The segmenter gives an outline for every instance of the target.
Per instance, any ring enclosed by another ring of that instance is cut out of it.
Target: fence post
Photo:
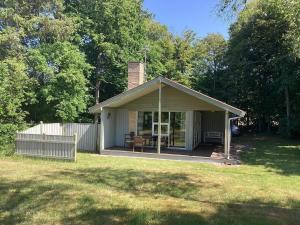
[[[43,134],[43,121],[40,121],[40,134]]]
[[[77,133],[74,133],[74,160],[76,163],[77,159]]]
[[[46,144],[45,143],[46,139],[46,135],[47,134],[43,133],[43,138],[42,136],[43,141],[42,144],[41,155],[45,154],[46,150],[45,148]],[[51,154],[52,156],[52,151]]]

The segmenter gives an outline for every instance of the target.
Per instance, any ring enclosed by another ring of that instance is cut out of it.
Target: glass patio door
[[[161,136],[169,136],[170,120],[170,113],[168,112],[162,112],[161,115]],[[152,135],[154,136],[158,136],[158,112],[154,112],[153,120]]]
[[[186,119],[185,112],[171,112],[170,115],[170,125],[169,142],[169,146],[172,147],[181,148],[185,148],[185,134],[186,130],[185,127],[185,123]]]
[[[184,148],[185,146],[185,112],[161,112],[161,134],[162,138],[167,139],[167,147]],[[154,138],[158,136],[158,112],[138,112],[137,134],[142,136],[146,136]],[[166,142],[161,142],[162,146]]]

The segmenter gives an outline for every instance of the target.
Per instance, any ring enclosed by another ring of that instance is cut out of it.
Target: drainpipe
[[[228,150],[227,159],[230,159],[230,151],[231,135],[231,121],[241,118],[242,118],[241,116],[238,116],[230,118],[228,120],[228,126],[227,130],[228,128],[227,136],[228,134],[227,148]]]
[[[100,109],[101,120],[100,123],[100,135],[99,134],[96,136],[100,136],[99,138],[99,153],[100,155],[103,149],[104,151],[104,114],[102,106]]]

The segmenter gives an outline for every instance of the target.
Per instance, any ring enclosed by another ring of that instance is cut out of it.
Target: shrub
[[[15,138],[16,132],[22,128],[24,128],[24,125],[6,124],[0,124],[0,155],[11,155],[14,153],[15,149]]]

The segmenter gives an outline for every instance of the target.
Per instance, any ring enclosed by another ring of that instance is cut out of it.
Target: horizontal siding
[[[162,88],[162,111],[184,111],[201,110],[205,111],[206,110],[221,110],[214,106],[187,94],[180,91],[172,87],[166,86]],[[120,107],[130,110],[145,111],[154,111],[158,109],[158,91],[155,91],[140,98]]]

